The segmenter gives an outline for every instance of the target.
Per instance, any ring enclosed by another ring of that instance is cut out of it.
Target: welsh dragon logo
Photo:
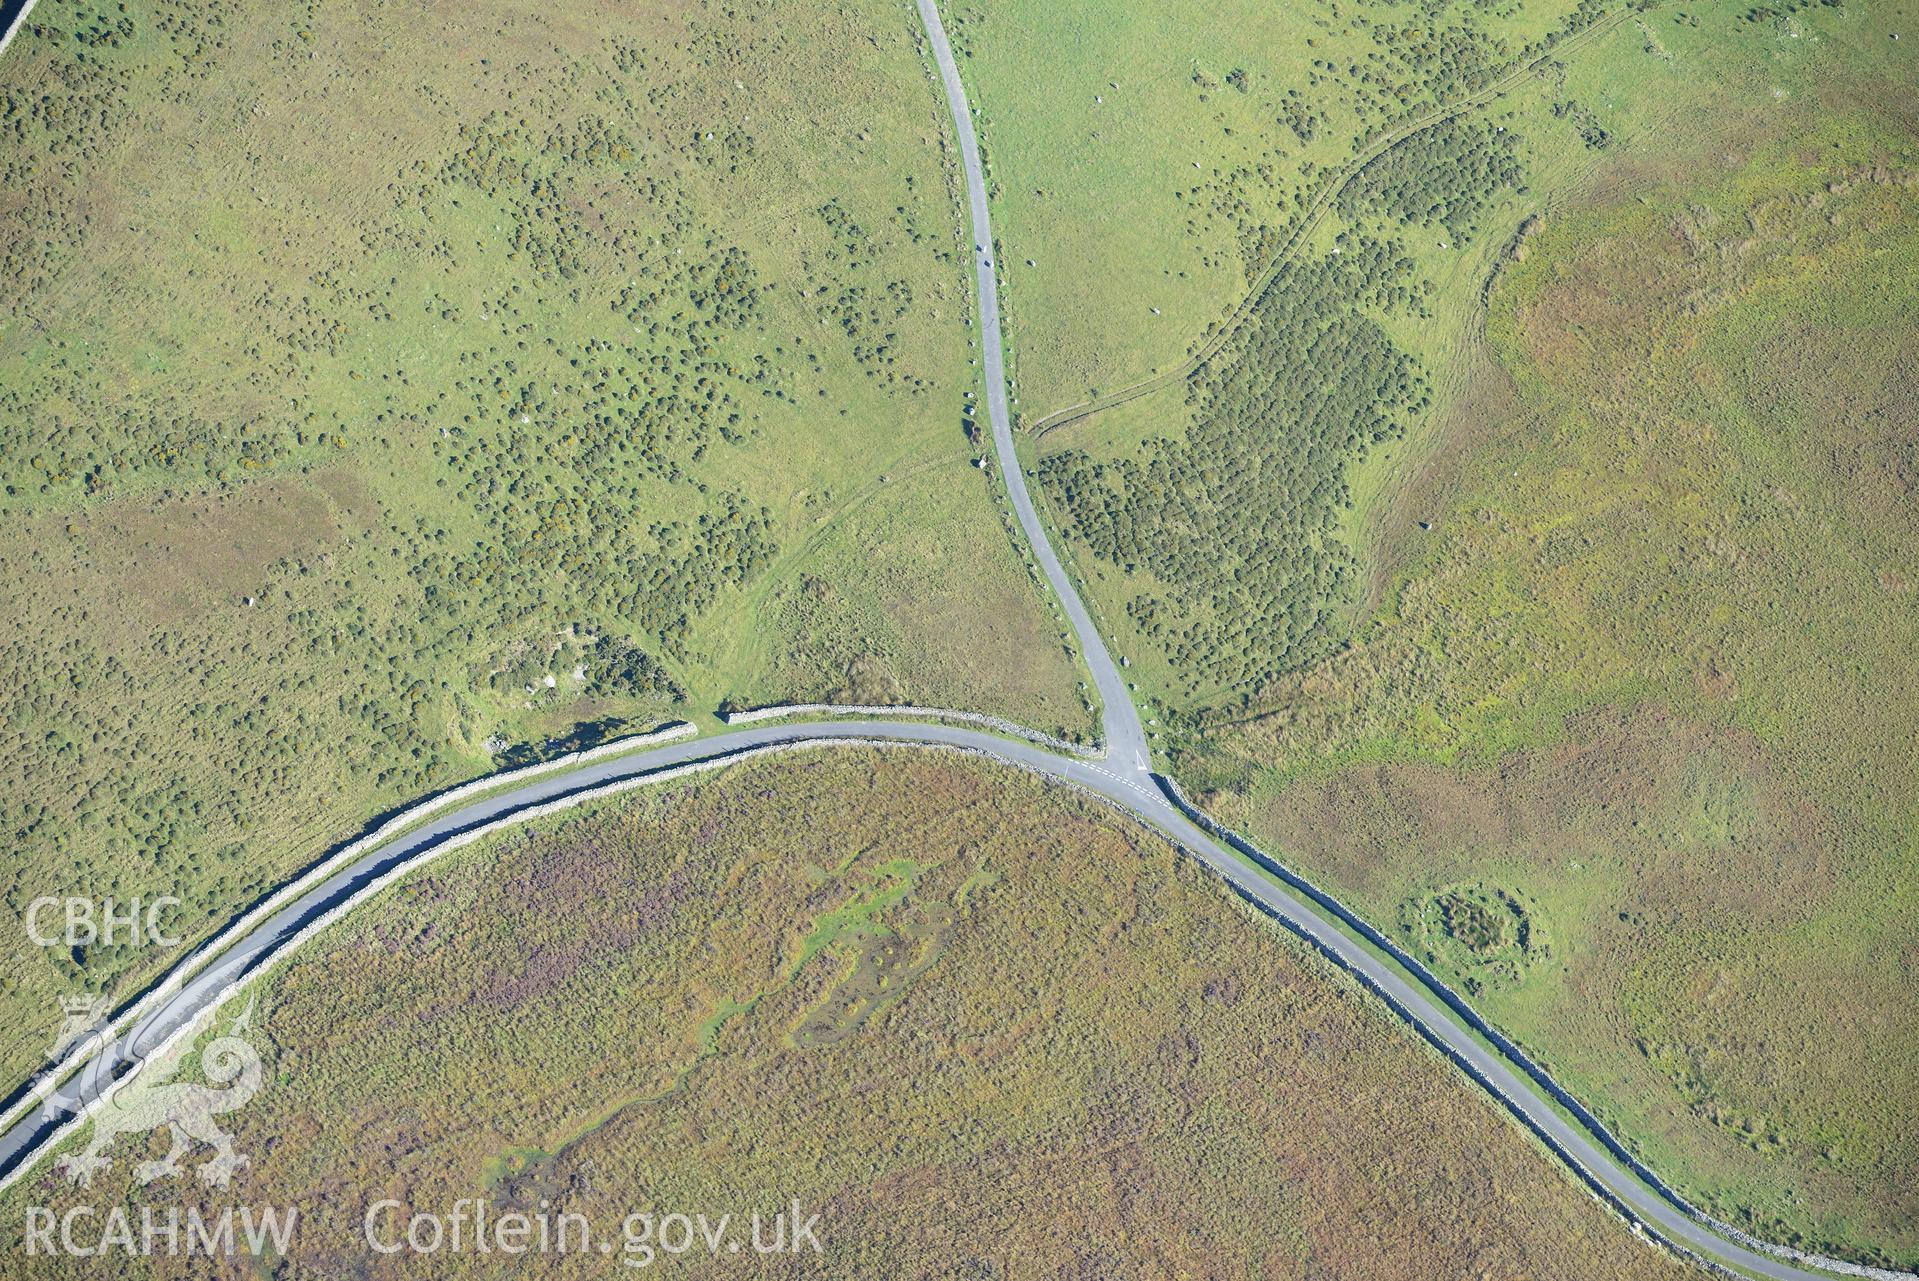
[[[88,1186],[94,1174],[112,1165],[108,1152],[123,1135],[140,1135],[166,1126],[171,1132],[171,1145],[164,1156],[134,1166],[134,1177],[142,1184],[182,1172],[182,1159],[196,1143],[213,1148],[214,1158],[197,1165],[198,1178],[208,1186],[225,1189],[235,1172],[250,1164],[215,1118],[240,1108],[259,1091],[263,1078],[261,1057],[246,1038],[251,1029],[252,1003],[221,1034],[201,1048],[198,1064],[208,1083],[173,1080],[191,1038],[161,1058],[143,1064],[131,1075],[119,1081],[97,1079],[118,1060],[120,1046],[104,1017],[104,1002],[87,997],[65,1001],[66,1024],[56,1042],[56,1056],[86,1037],[99,1042],[90,1069],[96,1076],[72,1103],[49,1101],[50,1110],[84,1112],[90,1099],[98,1098],[91,1141],[83,1151],[60,1158],[55,1164],[75,1185]]]

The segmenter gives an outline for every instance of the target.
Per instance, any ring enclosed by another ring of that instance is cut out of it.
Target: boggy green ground
[[[866,694],[979,708],[1078,736],[1091,730],[1073,661],[1004,526],[963,426],[970,304],[938,98],[907,7],[873,3],[390,7],[44,0],[0,63],[0,569],[9,604],[0,623],[0,815],[9,912],[41,896],[183,897],[171,930],[192,939],[385,810],[504,764],[719,705]],[[0,1080],[24,1079],[60,1024],[55,997],[81,988],[123,993],[177,953],[34,947],[15,929],[0,950]],[[841,607],[800,609],[807,582],[828,575]]]
[[[222,1116],[252,1163],[221,1193],[185,1176],[138,1187],[127,1176],[142,1144],[124,1138],[86,1193],[43,1168],[0,1199],[0,1249],[19,1276],[252,1276],[253,1260],[27,1258],[20,1252],[23,1206],[125,1205],[138,1225],[142,1208],[289,1205],[300,1215],[282,1269],[371,1276],[608,1275],[604,1255],[375,1254],[363,1229],[372,1203],[380,1242],[397,1240],[410,1216],[479,1198],[491,1223],[513,1210],[580,1215],[627,1257],[618,1229],[628,1213],[733,1215],[743,1238],[750,1214],[799,1204],[818,1217],[819,1255],[658,1254],[657,1267],[691,1275],[1060,1277],[1295,1276],[1397,1281],[1481,1275],[1634,1281],[1697,1275],[1635,1237],[1469,1082],[1283,930],[1246,908],[1198,865],[1088,798],[984,762],[931,752],[831,750],[763,759],[612,802],[456,852],[365,905],[263,983],[251,1015],[268,1082],[246,1106]]]

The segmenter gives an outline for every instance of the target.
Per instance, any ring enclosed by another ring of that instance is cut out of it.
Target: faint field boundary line
[[[1541,70],[1550,61],[1621,25],[1631,11],[1623,8],[1568,35],[1534,59],[1512,69],[1476,93],[1402,124],[1378,138],[1319,188],[1319,192],[1235,308],[1204,337],[1197,351],[1178,367],[1107,394],[1055,412],[1036,422],[1030,430],[1034,438],[1185,380],[1219,352],[1245,321],[1279,272],[1324,219],[1340,195],[1367,166],[1414,135],[1500,98]]]

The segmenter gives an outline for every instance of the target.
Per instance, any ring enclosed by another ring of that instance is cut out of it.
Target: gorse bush
[[[1340,192],[1339,208],[1346,217],[1380,213],[1396,220],[1441,225],[1457,240],[1465,241],[1474,234],[1484,209],[1502,190],[1522,188],[1523,172],[1517,134],[1484,119],[1453,117],[1414,134],[1367,164]]]
[[[1340,253],[1289,263],[1273,277],[1240,336],[1188,380],[1194,420],[1185,440],[1152,439],[1139,457],[1100,462],[1075,449],[1051,456],[1039,466],[1039,478],[1075,536],[1100,560],[1151,584],[1130,599],[1127,609],[1144,634],[1163,646],[1189,691],[1249,691],[1325,651],[1352,568],[1351,556],[1334,535],[1349,494],[1344,470],[1373,447],[1397,436],[1429,400],[1424,378],[1365,309],[1407,303],[1410,262],[1394,244],[1350,237]]]

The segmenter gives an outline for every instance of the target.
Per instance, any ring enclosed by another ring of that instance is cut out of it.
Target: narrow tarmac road
[[[1338,902],[1238,838],[1201,829],[1205,819],[1182,803],[1173,784],[1151,772],[1145,734],[1126,687],[1033,509],[1014,448],[1007,407],[991,233],[978,149],[962,84],[934,0],[916,0],[954,119],[965,175],[976,254],[989,413],[998,460],[1021,527],[1077,635],[1100,695],[1106,756],[1091,761],[1019,739],[938,722],[884,719],[765,725],[671,743],[560,769],[452,809],[360,854],[340,856],[307,890],[256,922],[242,922],[187,959],[213,958],[64,1081],[39,1109],[25,1108],[0,1137],[0,1189],[23,1177],[61,1138],[85,1123],[85,1113],[116,1080],[181,1039],[249,979],[390,881],[485,832],[571,804],[771,751],[863,744],[957,750],[984,755],[1081,788],[1110,801],[1211,867],[1248,899],[1360,980],[1559,1154],[1597,1194],[1648,1232],[1704,1259],[1778,1281],[1814,1281],[1832,1276],[1717,1229],[1685,1206],[1540,1069],[1482,1020],[1455,993]],[[1848,1275],[1906,1276],[1833,1264]]]
[[[1121,673],[1060,561],[1032,503],[1015,446],[1008,406],[992,235],[981,159],[967,98],[934,0],[916,0],[953,119],[968,201],[980,313],[985,392],[995,451],[1012,506],[1033,554],[1066,613],[1102,704],[1102,735],[1110,757],[1119,767],[1144,772],[1151,767],[1146,735]]]

